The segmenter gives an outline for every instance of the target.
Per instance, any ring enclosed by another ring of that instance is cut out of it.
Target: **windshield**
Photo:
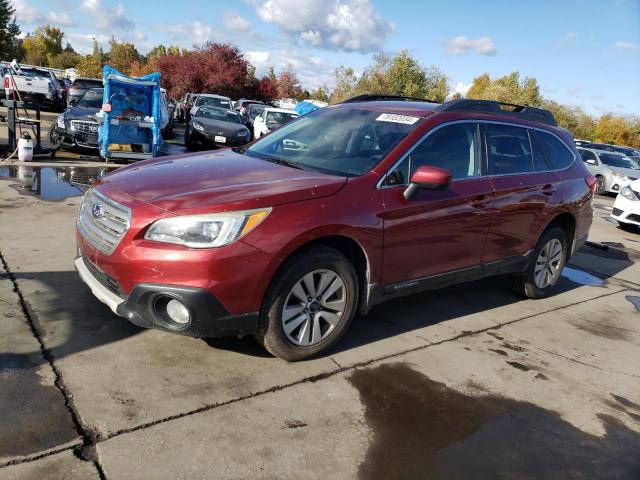
[[[207,97],[201,96],[196,99],[195,106],[202,106],[206,105],[209,106],[220,107],[228,109],[231,109],[231,102],[227,99],[212,97]]]
[[[258,115],[262,113],[266,107],[263,105],[255,104],[251,104],[248,108],[248,113],[249,117],[255,119]]]
[[[624,168],[636,169],[640,168],[637,163],[630,159],[630,158],[619,155],[611,154],[600,154],[600,158],[603,163],[609,166]]]
[[[195,118],[202,118],[216,120],[233,123],[242,124],[242,121],[240,115],[236,113],[230,112],[221,108],[211,107],[199,107],[195,115]]]
[[[93,108],[100,109],[102,105],[103,101],[103,89],[90,89],[85,92],[80,98],[76,104],[77,107],[86,108]]]
[[[279,112],[267,112],[266,121],[267,125],[280,125],[285,123],[299,116],[295,113]]]
[[[419,125],[421,120],[414,117],[405,117],[404,124],[391,119],[397,117],[380,112],[353,108],[338,107],[321,109],[299,118],[267,136],[259,140],[249,147],[243,147],[235,150],[239,153],[289,164],[305,169],[317,170],[343,176],[357,176],[367,173],[387,155],[405,136]]]

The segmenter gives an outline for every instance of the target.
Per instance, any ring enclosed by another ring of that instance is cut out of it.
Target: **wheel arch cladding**
[[[565,231],[567,238],[567,259],[571,255],[572,245],[574,240],[576,225],[576,221],[575,217],[571,214],[567,212],[563,212],[552,219],[546,227],[542,234],[552,228],[557,227],[561,228]]]

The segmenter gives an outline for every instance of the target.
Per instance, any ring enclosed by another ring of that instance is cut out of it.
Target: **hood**
[[[613,171],[622,175],[624,175],[634,179],[640,178],[640,170],[636,169],[617,167],[610,166],[607,168],[609,168]]]
[[[98,108],[88,108],[73,106],[64,113],[64,117],[67,121],[72,119],[77,120],[83,119],[84,120],[95,120],[94,115],[98,113],[100,109]]]
[[[228,136],[235,134],[239,131],[243,131],[246,129],[244,125],[235,123],[211,119],[203,118],[194,118],[193,121],[196,121],[202,125],[203,125],[207,134],[220,135],[220,134]]]
[[[140,162],[117,170],[103,177],[96,185],[104,185],[106,189],[113,188],[128,197],[153,205],[170,212],[191,213],[215,212],[229,210],[261,208],[328,196],[337,192],[346,182],[346,178],[297,169],[236,153],[229,149],[217,151],[162,158]]]

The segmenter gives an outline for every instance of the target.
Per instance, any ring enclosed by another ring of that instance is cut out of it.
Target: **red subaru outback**
[[[491,101],[458,100],[440,104],[390,97],[364,96],[308,114],[252,144],[238,148],[163,158],[134,164],[103,177],[84,195],[77,218],[78,272],[96,296],[119,315],[140,326],[200,337],[252,334],[273,354],[288,360],[301,360],[327,350],[338,342],[357,313],[365,314],[373,305],[403,295],[498,274],[512,274],[517,290],[530,298],[544,297],[553,289],[569,256],[583,245],[592,221],[592,198],[595,181],[582,164],[568,132],[557,127],[551,112],[529,107],[507,107]]]

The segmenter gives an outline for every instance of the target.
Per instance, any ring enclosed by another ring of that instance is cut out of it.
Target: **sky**
[[[304,88],[312,89],[322,85],[332,86],[332,72],[340,65],[351,66],[358,74],[371,64],[375,53],[395,53],[405,48],[425,66],[435,65],[447,75],[452,89],[464,93],[475,77],[487,72],[492,77],[505,75],[514,70],[538,80],[545,98],[582,107],[595,116],[607,112],[640,115],[640,0],[530,0],[526,2],[499,0],[421,0],[183,0],[179,2],[136,0],[12,0],[23,33],[33,31],[38,25],[47,24],[60,27],[65,33],[65,38],[78,51],[89,52],[94,37],[108,50],[108,40],[113,36],[120,41],[132,41],[143,54],[159,43],[189,47],[209,41],[230,42],[238,45],[262,74],[272,65],[277,69],[293,64]]]

